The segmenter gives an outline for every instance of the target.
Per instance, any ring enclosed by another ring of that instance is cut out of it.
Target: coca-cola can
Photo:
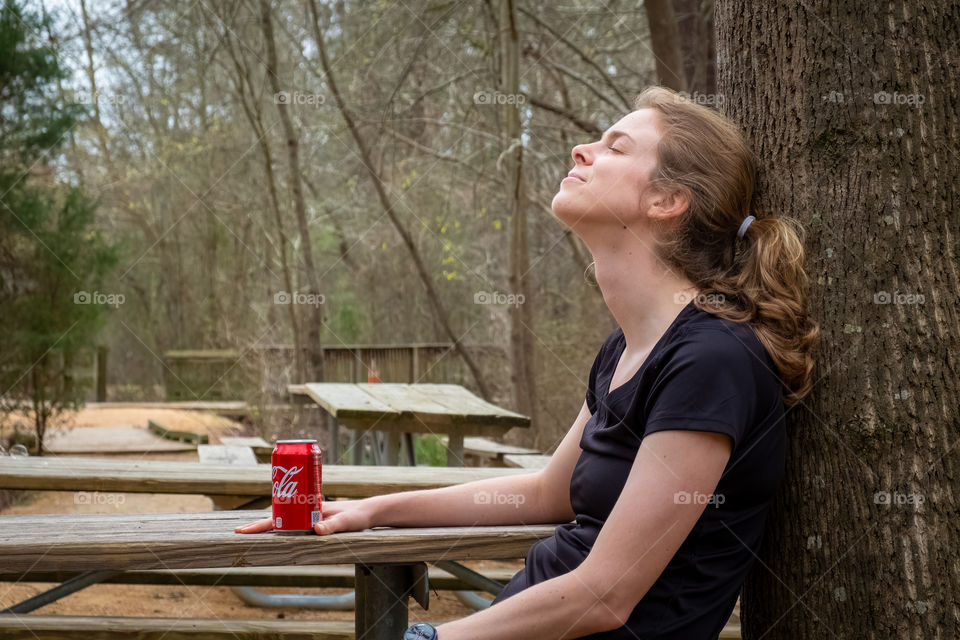
[[[275,532],[286,534],[309,533],[313,531],[313,525],[322,519],[321,472],[321,463],[322,453],[316,440],[278,440],[272,455],[272,513]]]

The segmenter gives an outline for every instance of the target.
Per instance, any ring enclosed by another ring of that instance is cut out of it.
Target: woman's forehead
[[[626,133],[638,147],[655,147],[660,137],[657,127],[658,125],[655,110],[645,108],[636,110],[627,114],[611,127],[610,131],[621,131]]]

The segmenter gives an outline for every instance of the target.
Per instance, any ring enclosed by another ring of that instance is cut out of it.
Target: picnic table
[[[428,606],[429,587],[424,563],[447,560],[497,560],[523,558],[532,544],[553,534],[555,525],[487,526],[423,528],[380,528],[322,536],[310,535],[294,536],[271,533],[249,535],[233,533],[234,528],[261,516],[259,511],[224,511],[186,514],[110,514],[5,516],[0,534],[0,552],[6,572],[82,572],[74,579],[6,610],[22,614],[33,609],[38,602],[47,602],[127,570],[319,565],[347,563],[354,565],[357,606],[354,626],[355,637],[367,640],[396,640],[408,624],[408,596],[414,596],[426,610]],[[0,630],[30,624],[31,616],[18,615],[15,620],[0,615]],[[39,620],[49,627],[49,615]]]
[[[268,506],[271,493],[271,465],[202,464],[186,461],[127,460],[54,457],[0,457],[0,489],[188,494],[209,495],[220,508]],[[444,487],[476,480],[528,472],[522,469],[492,468],[396,467],[337,465],[324,465],[322,471],[322,490],[325,497],[361,498],[395,492]]]
[[[362,433],[372,429],[384,432],[386,443],[386,465],[397,465],[400,461],[400,444],[404,434],[419,433],[447,434],[448,438],[447,449],[447,463],[449,467],[464,466],[464,436],[501,436],[513,427],[529,428],[530,418],[502,408],[478,397],[462,386],[453,384],[347,383],[308,383],[300,385],[288,385],[288,391],[295,397],[306,398],[323,408],[328,415],[331,437],[330,450],[334,461],[339,459],[338,424]]]

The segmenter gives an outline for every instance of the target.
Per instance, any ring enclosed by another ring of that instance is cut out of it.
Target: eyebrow
[[[622,137],[626,138],[633,143],[633,138],[628,134],[621,130],[609,130],[600,137],[602,142],[604,137],[608,137],[608,144],[612,144],[618,139]]]

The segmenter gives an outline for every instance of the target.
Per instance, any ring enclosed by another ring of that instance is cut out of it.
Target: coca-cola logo
[[[273,475],[272,492],[274,497],[285,498],[289,498],[296,495],[298,483],[294,478],[303,470],[303,466],[295,466],[288,469],[278,465],[273,467]],[[283,473],[278,482],[277,478],[278,472]]]

